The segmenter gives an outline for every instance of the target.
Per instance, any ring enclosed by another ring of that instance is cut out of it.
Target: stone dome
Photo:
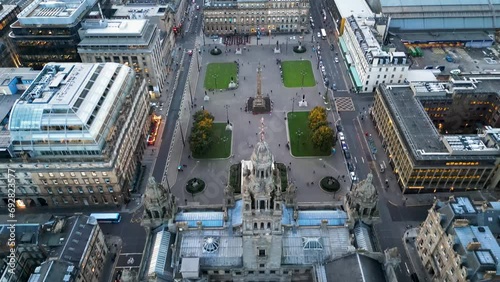
[[[271,165],[273,162],[273,156],[269,148],[268,144],[264,141],[259,141],[255,146],[251,159],[254,164],[258,166],[263,165]]]

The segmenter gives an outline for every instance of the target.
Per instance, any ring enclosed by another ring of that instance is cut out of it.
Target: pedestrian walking
[[[234,93],[234,98],[236,95],[236,93]]]
[[[250,125],[251,123],[250,119],[249,121],[248,121]]]
[[[280,147],[280,144],[277,145]]]

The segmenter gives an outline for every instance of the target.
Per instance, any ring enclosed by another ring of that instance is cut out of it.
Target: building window
[[[53,173],[49,173],[49,177],[54,177],[54,174]]]
[[[52,188],[46,188],[46,189],[48,193],[48,194],[52,195],[53,193]]]
[[[60,172],[59,175],[62,177],[66,176],[63,174],[65,173]]]
[[[73,179],[74,184],[77,184],[78,186],[79,182],[78,179]]]
[[[77,187],[77,188],[80,194],[83,194],[84,192],[81,186]]]
[[[48,184],[47,180],[43,179],[41,180],[44,185],[48,185]]]
[[[259,267],[261,268],[265,268],[265,264],[260,264]]]
[[[266,251],[263,249],[259,249],[259,257],[265,257],[266,255]]]
[[[74,203],[78,203],[78,199],[76,197],[72,197]]]
[[[86,176],[86,173],[85,172],[81,172],[81,173],[82,176]]]
[[[87,186],[88,192],[92,194],[93,192],[94,194],[93,188],[89,186]]]
[[[112,186],[108,186],[108,189],[109,193],[113,193],[114,191]]]
[[[73,192],[71,187],[67,187],[67,190],[69,194],[72,194]]]
[[[109,174],[106,172],[102,172],[102,173],[103,176],[107,176]]]
[[[38,173],[39,178],[40,177],[44,177],[43,173]]]
[[[91,172],[92,176],[95,176],[93,177],[97,176],[97,173],[96,172]]]
[[[59,182],[55,179],[52,180],[53,184],[57,185],[58,183]]]
[[[104,191],[102,187],[100,186],[98,186],[98,189],[100,193],[104,193]]]
[[[67,179],[63,179],[63,183],[67,185],[69,184],[68,180]]]
[[[84,184],[90,184],[90,183],[89,179],[84,179],[82,180],[86,183]]]
[[[70,172],[70,176],[73,177],[75,177],[76,176],[74,172]]]
[[[110,183],[110,179],[108,178],[106,178],[104,179],[105,183],[109,184]]]
[[[99,178],[94,178],[94,182],[97,184],[99,184],[100,183]]]

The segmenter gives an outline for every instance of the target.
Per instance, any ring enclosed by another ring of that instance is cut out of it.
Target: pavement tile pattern
[[[337,97],[336,99],[335,97],[335,102],[337,109],[339,112],[346,111],[355,111],[355,108],[352,99],[349,97]]]

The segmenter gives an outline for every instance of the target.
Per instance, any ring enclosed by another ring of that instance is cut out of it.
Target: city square
[[[290,165],[289,180],[298,187],[297,194],[299,201],[307,202],[339,200],[341,195],[347,192],[352,182],[347,174],[346,165],[341,154],[328,152],[315,153],[311,156],[292,156],[288,145],[299,137],[304,141],[311,138],[301,131],[307,132],[307,128],[293,128],[293,132],[288,132],[287,116],[295,112],[306,113],[316,106],[324,106],[323,94],[325,90],[320,73],[310,66],[316,66],[317,60],[312,51],[300,54],[292,52],[292,46],[298,45],[298,36],[295,40],[289,39],[288,53],[274,54],[273,49],[274,45],[247,45],[240,56],[234,53],[234,49],[229,53],[222,44],[217,47],[223,51],[221,55],[213,56],[208,51],[214,48],[214,42],[198,47],[202,50],[201,69],[193,100],[196,107],[192,109],[191,114],[198,110],[203,109],[211,113],[217,122],[223,123],[228,119],[232,126],[232,147],[231,156],[225,159],[198,159],[192,156],[189,146],[185,146],[178,163],[187,167],[181,171],[177,171],[175,184],[169,181],[175,195],[183,202],[196,202],[200,204],[220,204],[224,188],[227,184],[230,166],[250,156],[254,144],[258,141],[260,128],[260,119],[264,118],[265,130],[265,138],[275,156],[275,161]],[[214,75],[214,71],[206,67],[217,63],[239,63],[238,89],[210,91],[206,84]],[[303,69],[291,74],[300,81],[297,87],[285,87],[281,81],[278,60],[285,64],[303,62],[308,66],[313,75],[306,82],[313,87],[300,87]],[[272,102],[272,111],[266,114],[256,115],[245,111],[245,101],[251,97],[255,97],[257,90],[257,69],[260,65],[262,73],[262,95],[269,97]],[[319,187],[320,179],[326,176],[340,177],[341,190],[334,197],[333,193],[327,193]],[[186,182],[194,176],[205,180],[206,186],[204,191],[195,195],[191,195],[185,191]],[[308,106],[298,106],[304,95]],[[332,112],[328,112],[328,120],[333,127]],[[285,36],[279,36],[281,42],[285,42]],[[187,128],[185,134],[189,136],[191,128]],[[281,52],[286,48],[281,43]],[[205,92],[209,98],[206,102]]]

